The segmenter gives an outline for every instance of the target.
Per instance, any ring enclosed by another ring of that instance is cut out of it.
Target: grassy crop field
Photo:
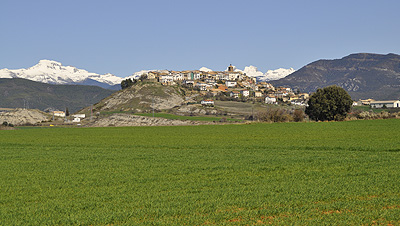
[[[400,225],[400,119],[319,123],[290,123],[165,127],[83,128],[58,128],[0,131],[0,225],[269,225]]]
[[[159,117],[168,119],[181,120],[200,121],[220,121],[220,120],[225,117],[202,116],[183,116],[165,113],[156,113],[155,112],[154,117]],[[154,115],[152,113],[137,113],[134,115],[136,115],[151,117]],[[233,122],[237,122],[244,121],[239,119],[225,118],[228,121]]]

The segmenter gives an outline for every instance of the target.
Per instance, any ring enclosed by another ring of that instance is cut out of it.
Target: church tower
[[[228,72],[233,72],[234,70],[234,68],[231,63],[230,66],[228,68]]]

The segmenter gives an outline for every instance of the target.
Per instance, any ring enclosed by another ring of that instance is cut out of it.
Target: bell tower
[[[234,68],[231,63],[230,66],[228,68],[228,72],[233,72],[234,70]]]

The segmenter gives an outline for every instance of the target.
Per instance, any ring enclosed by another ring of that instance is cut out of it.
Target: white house
[[[265,103],[268,104],[276,104],[277,102],[276,97],[272,96],[267,96],[265,99]]]
[[[59,117],[65,117],[65,112],[63,111],[53,111],[53,115]]]
[[[207,84],[203,83],[196,83],[196,86],[199,87],[200,90],[202,91],[206,91],[207,89],[206,90]]]
[[[371,101],[370,104],[371,108],[381,108],[385,107],[390,108],[399,108],[400,106],[400,101],[398,100],[391,100],[389,101]]]
[[[250,91],[248,90],[241,90],[241,93],[243,97],[249,97],[250,95]]]
[[[237,84],[237,82],[235,81],[226,81],[225,84],[228,88],[232,88],[236,86]]]
[[[171,75],[164,75],[160,76],[160,82],[164,85],[172,85],[173,83],[173,76]]]
[[[185,78],[183,73],[175,73],[171,76],[173,76],[173,80],[176,81],[181,81],[185,79],[183,78]]]
[[[80,122],[81,120],[81,118],[77,117],[73,119],[73,122]]]
[[[303,100],[299,99],[294,99],[296,100],[292,100],[291,103],[292,105],[305,106],[306,105]]]
[[[72,117],[77,118],[85,118],[85,114],[76,114],[72,115]]]
[[[214,105],[214,101],[212,100],[202,100],[201,103],[203,105]]]

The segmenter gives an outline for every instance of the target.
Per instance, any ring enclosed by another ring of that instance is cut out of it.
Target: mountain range
[[[93,85],[108,89],[119,89],[119,86],[122,80],[122,78],[116,76],[111,74],[107,74],[101,75],[94,73],[89,72],[85,70],[70,66],[64,66],[60,63],[55,61],[47,60],[40,60],[38,64],[26,69],[20,69],[10,70],[6,68],[0,70],[0,78],[20,78],[27,79],[33,81],[51,84],[64,84],[89,85]]]
[[[311,63],[282,79],[270,82],[275,86],[288,86],[292,88],[298,89],[303,92],[313,92],[317,89],[332,85],[336,85],[345,89],[351,96],[354,100],[371,98],[378,100],[400,99],[400,55],[394,54],[385,54],[387,55],[368,53],[355,53],[339,59],[329,60],[319,60]]]
[[[60,62],[49,60],[40,60],[39,63],[26,69],[0,69],[0,78],[21,78],[43,83],[60,85],[65,84],[72,85],[92,85],[114,90],[119,90],[121,81],[128,78],[132,78],[135,79],[139,77],[143,74],[149,71],[161,71],[159,70],[144,70],[134,73],[126,78],[122,78],[109,73],[101,75],[71,66],[63,66]],[[254,77],[261,81],[269,81],[279,79],[285,77],[294,71],[294,69],[284,69],[270,70],[265,73],[258,71],[257,67],[249,66],[242,70],[236,69],[236,71],[241,71],[245,73],[250,77]],[[213,71],[210,69],[204,67],[199,70],[206,71]]]

